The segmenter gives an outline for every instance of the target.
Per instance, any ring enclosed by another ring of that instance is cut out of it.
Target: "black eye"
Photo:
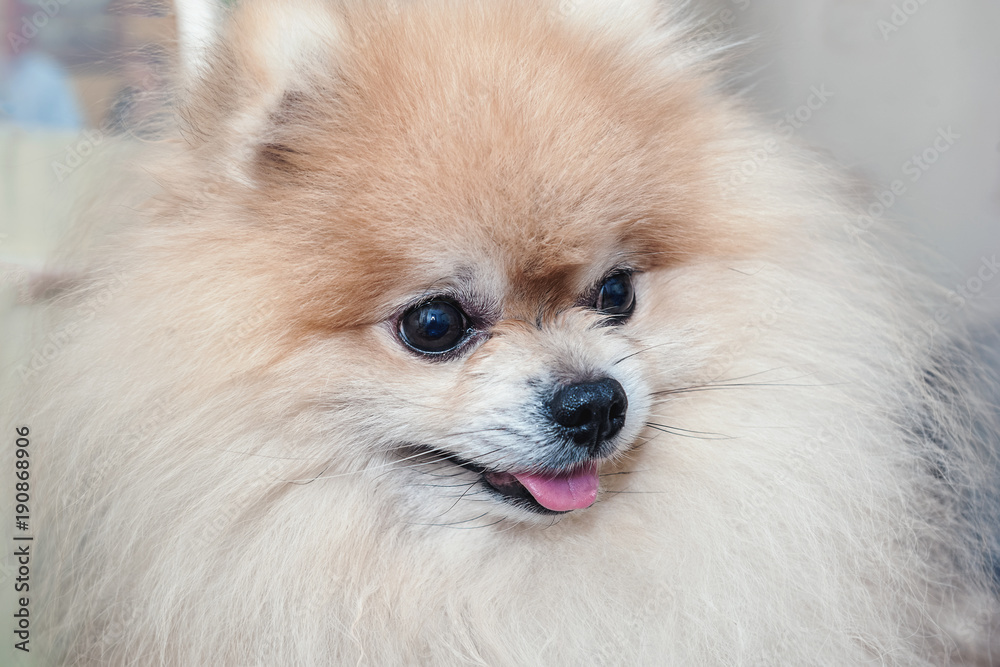
[[[447,301],[430,301],[407,312],[402,318],[399,325],[400,336],[404,343],[413,349],[423,353],[434,354],[446,352],[458,346],[465,337],[468,326],[464,313],[455,305]]]
[[[599,289],[594,305],[595,309],[605,314],[621,320],[627,319],[632,313],[635,307],[635,296],[630,272],[619,272],[608,277]]]

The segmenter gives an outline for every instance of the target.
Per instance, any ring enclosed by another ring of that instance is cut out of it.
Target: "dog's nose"
[[[622,386],[618,381],[607,377],[599,380],[568,385],[559,389],[549,403],[552,418],[555,423],[562,427],[576,445],[588,448],[592,454],[596,454],[601,444],[616,435],[624,424],[628,402],[626,394]]]

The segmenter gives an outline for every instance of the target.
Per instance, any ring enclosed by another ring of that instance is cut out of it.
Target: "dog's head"
[[[720,212],[717,170],[730,117],[703,74],[684,65],[696,55],[675,49],[672,33],[657,26],[656,3],[605,3],[592,0],[564,7],[524,2],[251,4],[237,14],[212,58],[215,64],[186,105],[194,172],[218,175],[210,202],[191,194],[177,206],[197,216],[191,238],[204,249],[209,229],[226,284],[242,286],[230,304],[253,298],[268,305],[259,328],[280,327],[281,336],[240,336],[235,349],[282,339],[284,359],[307,359],[295,373],[311,375],[310,390],[333,456],[387,467],[403,491],[453,503],[475,501],[485,515],[525,519],[585,508],[594,503],[601,477],[642,441],[655,393],[672,371],[650,372],[648,350],[681,345],[663,332],[686,325],[665,321],[664,286],[677,268],[754,241]]]

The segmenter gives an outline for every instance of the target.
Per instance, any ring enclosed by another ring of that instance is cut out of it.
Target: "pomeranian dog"
[[[984,665],[997,664],[997,597],[991,574],[995,430],[969,335],[933,313],[955,298],[909,267],[889,224],[864,224],[847,184],[758,119],[727,87],[721,47],[677,8],[651,0],[276,0],[246,1],[230,15],[199,76],[178,94],[176,134],[145,149],[131,178],[115,185],[124,202],[89,214],[101,226],[77,256],[76,285],[51,300],[39,343],[56,351],[22,364],[16,425],[31,434],[31,496],[39,507],[31,635],[46,664],[91,665]]]

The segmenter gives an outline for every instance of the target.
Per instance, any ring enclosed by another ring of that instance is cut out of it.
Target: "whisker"
[[[448,509],[436,516],[442,516],[448,513],[457,506],[460,501],[478,484],[478,479],[469,484],[465,491],[456,498],[456,499]]]
[[[694,434],[712,436],[716,436],[724,438],[730,438],[733,437],[728,435],[714,432],[708,432],[686,429],[679,427],[656,423],[654,422],[647,422],[647,425],[657,427],[668,428],[677,431]]]
[[[644,353],[661,346],[668,345],[668,343],[662,343],[654,345],[648,346],[644,348],[632,353],[622,357],[613,362],[612,361],[612,366],[617,365],[622,362],[628,359],[638,355]]]
[[[300,461],[314,461],[323,458],[322,456],[297,457],[269,455],[253,452],[249,452],[210,447],[206,450],[216,452],[232,454],[248,457],[264,458],[277,460]]]
[[[725,384],[709,384],[652,392],[651,396],[657,396],[690,393],[735,388],[762,387],[803,387],[812,388],[828,386],[836,386],[843,383],[819,384],[766,383],[727,383]]]
[[[723,440],[734,439],[730,436],[726,436],[721,434],[715,434],[720,437],[707,437],[674,431],[670,426],[651,423],[647,422],[647,427],[673,435],[695,439],[710,440]]]
[[[483,525],[477,526],[463,526],[447,525],[444,527],[448,527],[452,529],[466,530],[487,528],[498,524],[506,520],[502,517],[491,523]]]
[[[619,490],[610,490],[606,492],[611,495],[626,494],[645,494],[656,495],[668,493],[667,491],[641,491]]]
[[[599,477],[608,477],[622,475],[629,475],[645,471],[637,470],[632,471],[623,471],[608,473],[599,474]]]
[[[474,435],[491,432],[499,432],[508,433],[514,435],[519,435],[512,427],[506,426],[496,426],[498,427],[483,428],[469,431],[449,433],[441,439],[448,439],[461,436]]]
[[[302,485],[309,484],[321,478],[321,477],[330,467],[333,463],[328,463],[316,476],[309,480],[304,482],[299,480],[293,480],[286,482],[295,485]]]
[[[448,478],[470,473],[471,472],[460,468],[455,471],[447,473],[441,473],[424,470],[420,470],[415,466],[411,466],[406,469],[408,469],[421,474],[433,477],[442,478]]]
[[[453,498],[458,498],[458,500],[462,500],[470,502],[486,502],[481,498],[476,496],[487,496],[488,494],[487,490],[481,489],[470,492],[472,488],[468,488],[465,492],[457,495],[453,494],[445,494],[440,497]],[[475,482],[468,486],[475,487]]]
[[[370,465],[360,469],[331,475],[319,475],[308,480],[286,480],[287,483],[308,483],[320,479],[333,479],[352,475],[356,475],[376,469],[381,468],[387,468],[398,465],[399,463],[418,458],[421,456],[425,456],[429,453],[422,451],[399,460],[388,461],[384,463]],[[331,464],[329,464],[324,470],[328,470]],[[425,465],[426,463],[413,464],[416,465]],[[392,468],[385,472],[392,472]]]
[[[399,472],[405,470],[412,470],[426,474],[426,471],[421,471],[417,469],[420,467],[446,463],[450,463],[449,458],[443,456],[430,460],[404,464],[391,467],[375,476],[375,480],[393,472]],[[403,463],[411,459],[407,458],[395,463]],[[425,455],[431,455],[428,451]]]
[[[419,483],[407,485],[410,486],[416,487],[437,488],[453,488],[468,487],[471,483],[449,484],[441,484]]]
[[[714,382],[723,383],[733,382],[735,381],[742,380],[786,369],[788,367],[782,366],[752,373],[746,375],[729,378],[722,380],[717,380]],[[806,374],[799,377],[804,377],[810,374]]]
[[[426,523],[406,522],[410,525],[423,526],[446,527],[457,526],[461,524],[470,522],[471,521],[475,521],[489,514],[489,510],[479,515],[478,516],[449,523]]]

